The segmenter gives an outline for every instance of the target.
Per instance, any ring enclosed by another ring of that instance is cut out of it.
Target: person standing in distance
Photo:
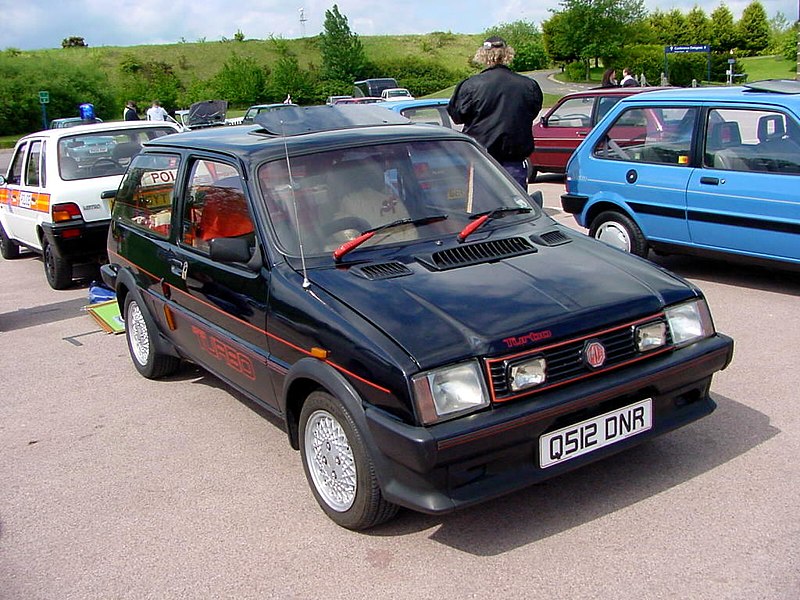
[[[125,108],[123,118],[126,121],[131,121],[140,120],[138,114],[137,108],[135,102],[131,101],[128,101]]]
[[[514,50],[502,38],[494,36],[488,38],[475,54],[474,61],[487,66],[483,71],[462,81],[457,85],[448,105],[448,112],[455,123],[464,125],[463,132],[474,138],[522,185],[523,189],[527,189],[527,172],[524,162],[533,150],[532,124],[542,107],[543,97],[540,87],[533,79],[516,73],[508,67],[514,57]]]
[[[166,121],[168,118],[168,114],[166,110],[162,107],[160,105],[159,101],[154,100],[151,107],[146,112],[147,116],[147,120],[154,121]]]

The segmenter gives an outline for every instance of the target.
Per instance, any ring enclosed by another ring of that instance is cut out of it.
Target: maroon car
[[[598,88],[567,94],[538,121],[533,124],[533,135],[535,142],[535,149],[527,161],[528,181],[533,183],[538,172],[549,172],[564,173],[568,159],[581,141],[601,118],[622,98],[645,91],[652,91],[659,88],[626,87],[628,88]]]

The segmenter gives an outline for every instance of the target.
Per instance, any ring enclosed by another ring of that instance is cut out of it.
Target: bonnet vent
[[[369,280],[380,280],[394,278],[412,274],[412,271],[404,264],[396,262],[390,262],[386,263],[372,264],[355,267],[349,270],[351,273]]]
[[[446,270],[479,263],[504,259],[535,252],[536,248],[524,238],[509,238],[500,240],[495,240],[478,243],[462,245],[433,253],[427,261],[421,257],[416,257],[439,270]]]
[[[546,246],[555,246],[570,242],[571,240],[566,234],[559,230],[553,230],[541,234],[531,236],[531,239],[538,244]]]

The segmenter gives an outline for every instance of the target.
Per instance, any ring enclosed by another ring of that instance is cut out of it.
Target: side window
[[[228,164],[207,160],[198,160],[192,166],[187,188],[187,195],[183,218],[183,242],[199,251],[207,253],[211,239],[249,236],[255,245],[253,220],[244,193],[243,183],[236,169]]]
[[[705,132],[704,166],[719,169],[744,172],[766,172],[790,174],[800,174],[800,129],[795,121],[786,115],[775,111],[718,109],[709,111]]]
[[[22,181],[23,164],[26,150],[27,150],[28,144],[27,143],[19,146],[15,155],[12,160],[11,166],[9,170],[8,183],[15,185],[20,185]]]
[[[591,117],[595,99],[588,97],[584,98],[572,98],[565,101],[548,117],[547,124],[548,127],[563,127],[568,128],[591,127]]]
[[[142,229],[150,231],[160,237],[168,238],[171,231],[172,207],[175,196],[175,184],[180,158],[174,155],[140,155],[136,157],[122,182],[114,202],[113,215],[114,220]]]
[[[605,159],[647,163],[689,166],[690,160],[693,134],[697,108],[669,108],[635,107],[622,112],[599,140],[593,151],[594,156]]]
[[[597,110],[595,118],[595,124],[600,121],[613,106],[618,103],[621,97],[615,96],[607,96],[598,98],[597,103]]]
[[[42,165],[43,157],[43,142],[40,140],[36,140],[31,143],[31,148],[28,156],[25,177],[25,185],[39,187],[44,186],[43,177]]]

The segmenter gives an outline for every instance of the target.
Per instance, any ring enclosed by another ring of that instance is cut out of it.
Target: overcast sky
[[[491,2],[472,2],[461,0],[392,0],[381,2],[374,0],[247,0],[0,0],[0,12],[3,27],[0,48],[15,48],[23,50],[60,47],[62,39],[73,36],[83,37],[89,46],[123,46],[205,41],[210,42],[233,37],[240,30],[246,38],[264,39],[271,35],[288,39],[317,35],[322,29],[325,11],[338,4],[340,12],[347,17],[351,30],[359,35],[408,34],[447,31],[455,33],[480,33],[493,25],[520,20],[532,21],[539,24],[550,16],[549,8],[559,8],[558,0],[495,0]],[[698,3],[709,15],[721,2],[715,0],[644,0],[648,10],[678,8],[685,13]],[[761,0],[769,18],[781,11],[790,21],[798,20],[798,0]],[[751,0],[730,0],[725,2],[737,19]]]

